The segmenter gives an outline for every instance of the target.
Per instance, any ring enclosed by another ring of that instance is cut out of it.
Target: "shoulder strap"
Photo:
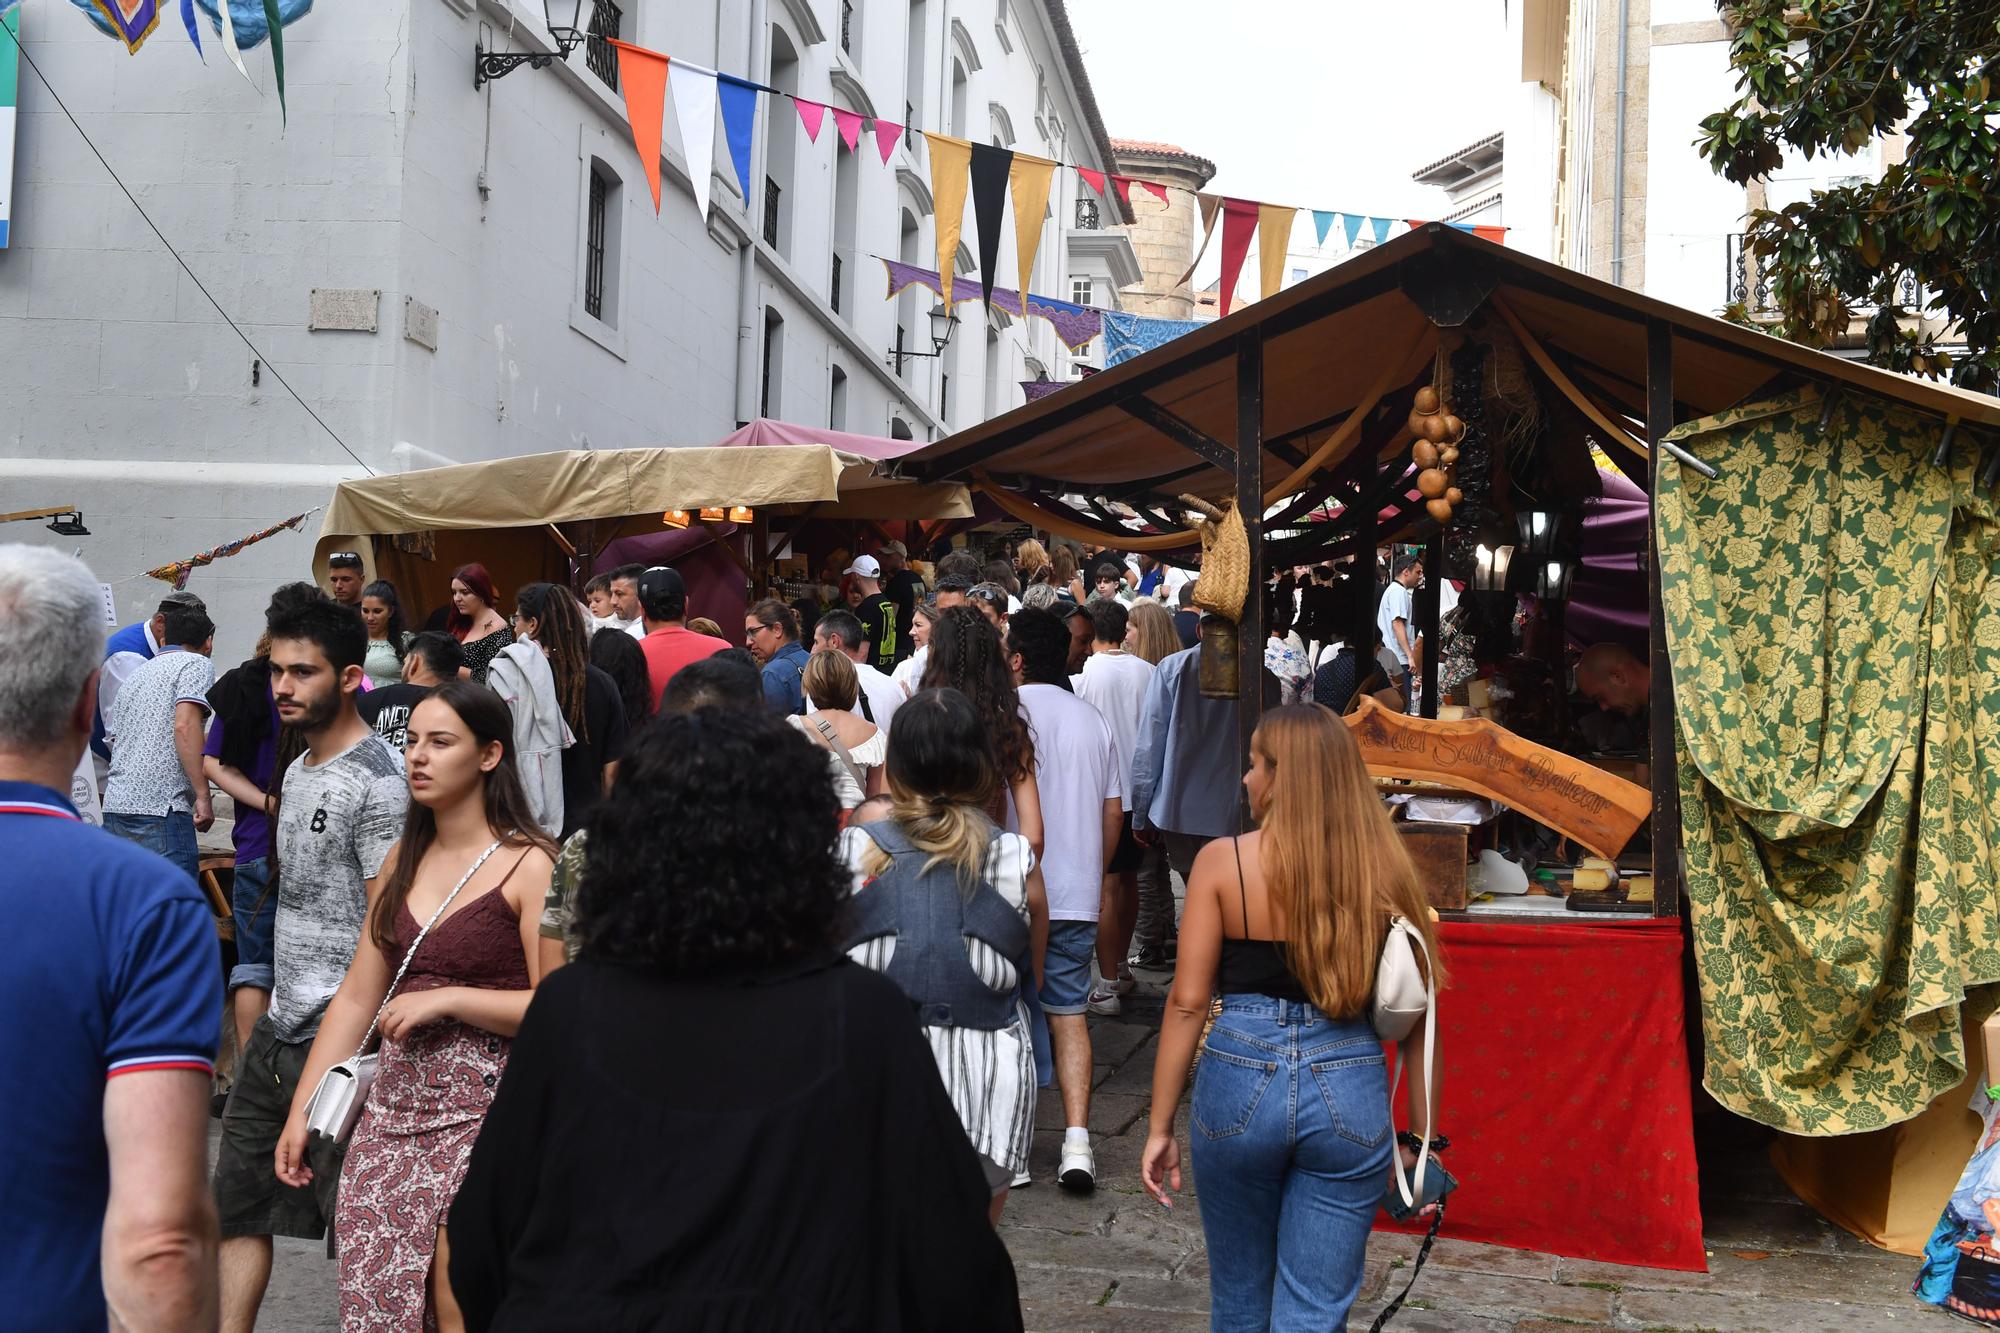
[[[425,936],[462,889],[502,844],[500,840],[495,840],[473,863],[420,929],[416,938],[405,952],[394,977],[355,1053],[356,1060],[365,1054],[376,1032],[387,1005],[394,996]]]
[[[866,783],[863,772],[839,737],[836,730],[822,717],[814,716],[811,720],[820,735],[841,760],[857,787],[865,791]]]
[[[1421,1137],[1424,1141],[1413,1176],[1406,1175],[1399,1151],[1392,1151],[1392,1169],[1399,1191],[1406,1205],[1412,1203],[1422,1190],[1431,1149],[1430,1144],[1435,1117],[1435,1092],[1434,1081],[1437,997],[1434,966],[1422,933],[1399,917],[1392,921],[1390,931],[1403,931],[1424,960],[1427,1001],[1424,1020],[1425,1043],[1424,1064],[1425,1092],[1425,1122]],[[1402,1043],[1398,1043],[1395,1075],[1390,1086],[1392,1098],[1402,1079],[1403,1061]]]
[[[1245,940],[1250,939],[1250,926],[1247,909],[1247,892],[1240,851],[1240,834],[1232,837],[1232,847],[1235,854],[1239,883],[1239,897],[1242,910]]]

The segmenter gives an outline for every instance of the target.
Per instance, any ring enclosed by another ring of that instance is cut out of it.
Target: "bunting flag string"
[[[816,145],[818,136],[821,130],[827,108],[825,104],[794,97],[793,101],[810,141]]]
[[[195,555],[144,571],[144,575],[170,584],[177,590],[185,589],[190,575],[194,569],[231,556],[282,531],[294,529],[313,513],[318,512],[316,508],[299,514],[259,531]]]
[[[1259,205],[1253,201],[1224,198],[1222,202],[1222,222],[1221,283],[1219,293],[1220,314],[1226,316],[1232,303],[1236,287],[1252,236],[1259,224]]]
[[[1064,345],[1074,351],[1085,347],[1103,331],[1105,313],[1098,308],[1031,294],[1024,312],[1019,291],[995,286],[992,291],[991,307],[1019,318],[1034,317],[1049,322]],[[888,300],[911,285],[921,286],[937,294],[950,305],[981,299],[977,294],[961,290],[946,299],[944,284],[938,272],[876,256],[885,267],[888,277]]]
[[[665,95],[668,78],[668,58],[652,51],[611,38],[617,59],[619,84],[625,98],[634,145],[650,188],[657,215],[661,205],[661,151]]]
[[[934,226],[941,299],[947,307],[951,306],[956,253],[962,228],[972,146],[968,141],[925,131],[923,136],[929,146],[932,165],[932,186],[935,220]]]
[[[181,0],[181,16],[184,27],[199,57],[206,63],[205,53],[202,48],[193,0]]]
[[[1202,221],[1203,235],[1193,260],[1175,285],[1182,286],[1189,282],[1202,259],[1214,234],[1216,220],[1221,201],[1221,196],[1204,192],[1196,192],[1196,198]]]
[[[1082,180],[1088,185],[1102,198],[1109,199],[1106,190],[1106,173],[1079,166],[1075,169]]]
[[[1010,168],[1010,189],[1014,211],[1019,291],[1027,293],[1042,231],[1042,225],[1056,165],[1054,161],[1016,153]]]
[[[711,187],[718,80],[715,72],[694,64],[669,58],[667,88],[672,100],[683,160],[687,167],[699,217],[706,221]]]
[[[1281,289],[1290,237],[1297,209],[1281,205],[1259,204],[1258,209],[1258,242],[1260,257],[1261,299],[1268,299]]]
[[[1313,210],[1313,216],[1318,243],[1322,248],[1325,244],[1335,215],[1332,211]]]
[[[724,139],[739,185],[742,198],[747,202],[750,198],[750,165],[757,87],[733,76],[720,74],[717,87],[718,105],[723,125]]]
[[[850,153],[856,151],[864,117],[858,113],[836,107],[831,109],[840,138]]]
[[[902,125],[877,119],[873,123],[873,129],[883,165],[887,165],[895,147],[906,128]]]
[[[969,171],[983,296],[990,305],[992,295],[994,270],[997,265],[1003,213],[1014,153],[1009,149],[986,144],[973,143]]]

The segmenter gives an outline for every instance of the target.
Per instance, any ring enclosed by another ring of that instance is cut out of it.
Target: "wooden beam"
[[[1491,297],[1491,305],[1501,316],[1520,343],[1544,374],[1578,411],[1607,434],[1608,442],[1616,442],[1643,457],[1648,453],[1646,446],[1634,438],[1627,427],[1617,424],[1592,401],[1561,368],[1500,295]]]
[[[1235,459],[1232,450],[1167,409],[1142,396],[1134,396],[1119,401],[1116,405],[1121,410],[1153,428],[1175,444],[1197,455],[1213,466],[1226,471],[1234,471]]]
[[[1421,676],[1421,718],[1436,720],[1438,705],[1438,663],[1441,647],[1439,627],[1444,560],[1445,533],[1442,529],[1426,544],[1424,560],[1425,583],[1418,593],[1414,609],[1419,633],[1423,641]]]
[[[1057,536],[1095,544],[1108,535],[1119,541],[1119,549],[1135,552],[1155,552],[1199,546],[1199,535],[1192,531],[1156,536],[1137,536],[1124,529],[1112,534],[1085,520],[1073,510],[1065,515],[998,485],[980,469],[974,468],[971,475],[973,485],[1003,510],[1019,521],[1039,526]]]
[[[0,515],[0,523],[48,518],[52,518],[62,514],[76,512],[78,507],[72,504],[49,508],[11,512]]]
[[[1265,641],[1264,607],[1265,559],[1263,536],[1265,497],[1262,437],[1264,410],[1264,345],[1262,328],[1254,325],[1238,336],[1236,358],[1237,428],[1236,441],[1236,505],[1248,539],[1249,553],[1248,589],[1238,627],[1238,774],[1248,770],[1253,736],[1262,715]]]
[[[1649,516],[1648,535],[1650,781],[1652,785],[1652,834],[1656,915],[1679,916],[1682,881],[1682,826],[1677,767],[1674,685],[1664,626],[1657,531]],[[1654,446],[1649,460],[1649,494],[1657,495],[1661,441],[1673,427],[1673,329],[1657,318],[1648,322],[1647,436]]]
[[[1324,465],[1341,455],[1353,442],[1365,422],[1386,393],[1394,386],[1405,382],[1434,351],[1436,344],[1429,325],[1419,329],[1404,356],[1400,359],[1385,361],[1380,372],[1346,421],[1299,466],[1265,493],[1264,502],[1266,507],[1290,495]]]

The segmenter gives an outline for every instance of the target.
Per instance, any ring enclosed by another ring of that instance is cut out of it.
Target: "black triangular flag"
[[[1013,153],[1010,149],[975,143],[972,147],[969,172],[977,232],[981,282],[983,297],[990,307],[994,273],[997,265],[1005,203],[1008,191]]]

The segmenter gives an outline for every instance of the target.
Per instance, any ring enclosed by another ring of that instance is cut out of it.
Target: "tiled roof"
[[[1194,168],[1204,176],[1204,180],[1213,178],[1216,168],[1213,162],[1176,145],[1163,142],[1115,138],[1108,140],[1112,151],[1122,157],[1144,157],[1171,160]]]

